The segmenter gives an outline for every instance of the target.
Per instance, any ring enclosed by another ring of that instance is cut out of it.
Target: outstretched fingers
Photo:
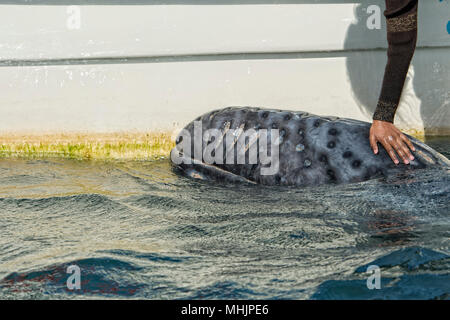
[[[387,139],[383,139],[383,141],[381,141],[382,144],[385,149],[394,163],[397,164],[399,163],[399,160],[398,160],[394,151],[394,150],[391,145],[388,141]]]
[[[391,123],[383,121],[374,120],[370,130],[369,137],[370,145],[374,153],[377,154],[379,150],[377,143],[381,143],[392,160],[395,164],[399,164],[399,157],[404,164],[408,164],[415,159],[411,152],[415,150],[414,146],[408,138],[398,129]]]
[[[374,153],[374,154],[378,154],[378,151],[377,140],[374,134],[370,134],[370,137],[369,138],[371,147]]]
[[[399,137],[391,143],[394,149],[399,156],[402,160],[404,164],[409,164],[409,155],[410,155],[409,151],[406,146],[400,138]]]

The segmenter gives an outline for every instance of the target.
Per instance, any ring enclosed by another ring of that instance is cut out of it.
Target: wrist
[[[376,109],[373,116],[373,120],[382,121],[392,123],[394,122],[394,118],[398,104],[394,103],[379,101]]]

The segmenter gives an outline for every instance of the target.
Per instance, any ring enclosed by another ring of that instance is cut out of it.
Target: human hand
[[[396,154],[402,159],[405,164],[409,164],[409,160],[410,161],[414,160],[414,157],[409,150],[416,151],[413,145],[407,137],[398,129],[391,123],[384,121],[374,120],[370,129],[370,137],[369,135],[370,144],[373,150],[374,154],[378,154],[378,147],[377,142],[381,143],[395,164],[399,163]]]

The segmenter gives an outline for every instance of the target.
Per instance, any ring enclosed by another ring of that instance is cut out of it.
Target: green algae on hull
[[[15,157],[16,158],[64,158],[94,160],[152,160],[167,157],[175,144],[172,137],[172,133],[168,132],[150,132],[146,133],[109,133],[103,134],[99,133],[53,134],[38,135],[34,134],[28,135],[18,134],[0,135],[0,157],[5,158]]]

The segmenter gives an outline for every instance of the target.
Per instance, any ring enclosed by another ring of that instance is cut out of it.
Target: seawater
[[[222,184],[195,180],[175,174],[168,160],[145,162],[104,162],[100,161],[0,159],[0,299],[102,298],[185,299],[448,299],[450,295],[450,261],[449,254],[450,214],[450,169],[426,169],[362,183],[301,188],[272,187]],[[370,264],[380,267],[381,289],[367,289],[367,268]],[[67,285],[67,267],[77,265],[80,271],[80,290],[70,290]],[[426,142],[445,155],[450,157],[450,139],[442,138]]]

